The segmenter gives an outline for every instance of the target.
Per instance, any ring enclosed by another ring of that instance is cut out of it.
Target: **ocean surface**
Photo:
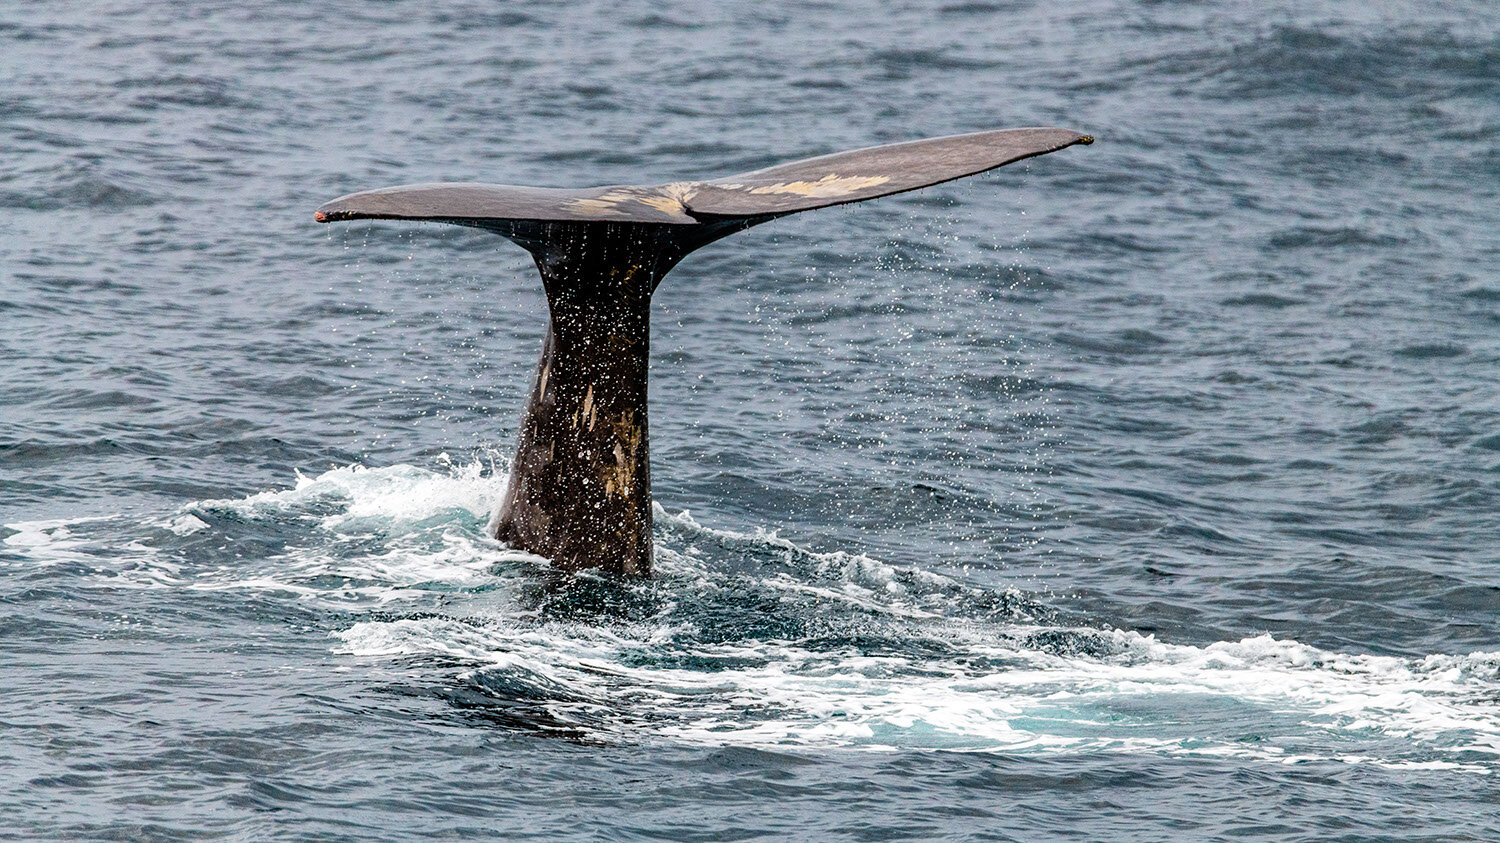
[[[1500,840],[1500,17],[1491,3],[942,0],[732,4],[674,2],[26,3],[0,1],[0,838],[13,839],[1057,840]],[[552,581],[544,562],[486,538],[544,329],[546,308],[528,255],[487,232],[431,225],[313,223],[313,208],[351,190],[442,179],[566,187],[708,178],[844,148],[1034,124],[1090,132],[1099,142],[912,194],[782,219],[694,253],[657,291],[651,376],[657,579]]]

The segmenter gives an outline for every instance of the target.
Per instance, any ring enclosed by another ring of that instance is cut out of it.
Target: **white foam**
[[[1116,752],[1235,757],[1285,763],[1336,761],[1415,769],[1457,769],[1488,773],[1500,764],[1473,760],[1476,754],[1500,756],[1500,720],[1492,703],[1495,682],[1475,676],[1475,667],[1495,664],[1496,653],[1417,660],[1333,653],[1265,636],[1198,647],[1166,644],[1128,631],[1105,633],[1119,648],[1105,658],[1042,652],[996,638],[993,630],[939,629],[958,655],[941,661],[869,656],[851,651],[817,652],[784,642],[758,641],[694,647],[690,655],[724,664],[753,663],[716,671],[640,666],[639,653],[663,632],[555,626],[534,629],[425,620],[361,623],[339,634],[346,652],[364,655],[437,654],[541,675],[587,700],[588,709],[621,712],[620,738],[641,739],[640,729],[676,743],[787,748],[932,749],[1021,752]],[[625,715],[648,698],[658,715],[647,725]],[[974,663],[1006,663],[1002,669],[974,670]],[[1031,628],[1016,628],[1012,641],[1024,641]]]
[[[87,540],[76,535],[71,528],[86,524],[112,520],[113,516],[94,516],[68,519],[55,519],[13,522],[2,526],[15,532],[3,540],[3,544],[28,563],[43,566],[54,565],[64,562],[86,560],[87,556],[79,550],[87,546]]]
[[[1194,648],[1131,632],[964,620],[960,608],[977,590],[947,578],[899,569],[863,554],[810,551],[767,531],[737,532],[703,526],[688,513],[656,515],[672,539],[658,547],[657,565],[685,595],[744,586],[810,599],[795,604],[836,618],[844,606],[882,626],[888,639],[909,638],[913,656],[756,638],[705,644],[668,609],[659,623],[599,625],[544,623],[514,605],[500,571],[540,563],[535,557],[503,550],[482,531],[483,518],[503,493],[503,481],[475,464],[437,472],[412,466],[335,468],[313,477],[298,476],[292,488],[190,506],[155,524],[152,538],[124,536],[104,518],[17,522],[3,541],[10,564],[85,563],[116,587],[249,590],[353,609],[470,590],[486,596],[463,606],[471,622],[438,617],[357,623],[337,633],[339,654],[364,659],[431,656],[466,663],[461,672],[506,671],[514,681],[538,684],[550,710],[590,712],[589,726],[617,739],[785,748],[934,749],[1049,753],[1127,752],[1257,759],[1278,764],[1335,761],[1411,769],[1500,770],[1500,652],[1406,658],[1338,653],[1264,635]],[[292,545],[270,558],[225,557],[216,567],[166,552],[176,538],[209,539],[225,520],[218,513],[292,524]],[[763,570],[720,571],[706,540],[735,544],[768,561]],[[1034,644],[1072,636],[1090,644],[1082,655]]]
[[[1173,644],[1128,631],[966,623],[948,619],[930,597],[966,590],[948,578],[915,576],[860,554],[811,552],[766,531],[743,533],[705,527],[685,512],[673,516],[658,510],[657,517],[672,529],[779,552],[797,573],[767,572],[758,585],[848,604],[889,619],[906,635],[933,638],[950,657],[871,656],[852,650],[814,651],[786,641],[750,640],[661,653],[660,666],[641,656],[671,640],[673,630],[661,627],[516,626],[502,618],[480,623],[424,620],[360,623],[339,634],[343,652],[365,656],[430,654],[471,661],[475,669],[516,671],[565,689],[591,711],[621,712],[619,723],[598,727],[628,741],[648,735],[678,743],[788,748],[935,749],[1048,753],[1094,751],[1235,757],[1283,764],[1330,760],[1406,769],[1454,769],[1485,773],[1500,767],[1500,714],[1491,703],[1500,687],[1500,652],[1412,659],[1333,652],[1265,635],[1200,647]],[[675,579],[711,582],[715,576],[692,549],[658,548],[658,565]],[[1094,642],[1087,655],[1053,652],[1029,644],[1035,634],[1061,632]],[[729,666],[720,670],[677,669],[678,655]],[[934,594],[909,594],[885,585],[924,582]],[[646,722],[628,714],[648,701],[657,715]]]
[[[209,528],[209,524],[191,513],[182,513],[168,520],[161,525],[178,536],[186,536]]]
[[[652,504],[657,521],[691,534],[776,552],[782,561],[793,565],[797,573],[773,575],[763,580],[763,584],[782,591],[802,593],[818,599],[844,603],[874,613],[911,617],[938,617],[951,601],[941,592],[966,590],[950,578],[919,570],[898,571],[895,567],[865,554],[837,551],[819,552],[803,548],[771,531],[761,528],[749,533],[709,527],[699,523],[686,509],[671,515],[658,504]],[[658,570],[676,575],[690,574],[700,563],[690,550],[686,555],[658,545],[655,559]],[[921,586],[915,594],[902,580]]]
[[[431,595],[425,587],[465,588],[493,584],[496,563],[537,564],[536,556],[503,550],[476,527],[504,493],[504,483],[478,461],[458,466],[443,457],[444,470],[433,471],[406,464],[374,469],[355,465],[334,468],[312,477],[298,473],[292,488],[262,492],[244,498],[201,501],[143,525],[180,537],[212,537],[216,513],[230,513],[244,520],[272,520],[306,524],[287,552],[264,558],[233,557],[232,562],[193,566],[163,549],[163,544],[120,534],[119,528],[94,537],[74,530],[81,525],[119,520],[111,517],[22,522],[6,525],[16,532],[3,540],[23,565],[52,565],[69,561],[87,565],[116,588],[187,588],[195,590],[240,590],[289,594],[326,604],[383,603]],[[350,543],[378,536],[378,550],[349,552]]]
[[[260,493],[241,499],[205,500],[194,508],[228,510],[246,518],[270,518],[293,514],[317,504],[343,503],[343,511],[323,517],[321,527],[336,531],[370,521],[397,527],[459,512],[484,519],[504,494],[504,480],[494,474],[486,475],[480,461],[455,466],[445,457],[440,457],[451,469],[446,472],[436,472],[405,464],[376,468],[355,465],[333,468],[312,478],[297,472],[294,488]]]
[[[5,544],[14,547],[34,548],[66,542],[72,536],[66,525],[71,522],[61,520],[18,522],[5,525],[8,529],[18,531],[4,539]]]

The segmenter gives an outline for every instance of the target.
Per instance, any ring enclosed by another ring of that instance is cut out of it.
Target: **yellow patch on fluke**
[[[890,176],[875,176],[865,177],[830,174],[816,181],[801,181],[777,183],[750,188],[748,192],[755,194],[794,194],[812,198],[835,198],[848,195],[857,191],[881,185],[890,181]]]
[[[569,201],[574,211],[591,214],[610,214],[622,216],[626,216],[627,212],[618,207],[617,200],[606,197],[591,199],[574,199]]]
[[[671,197],[659,196],[640,196],[635,198],[640,202],[670,215],[680,215],[684,213],[683,203]]]
[[[636,188],[613,189],[596,197],[568,200],[569,211],[586,216],[614,216],[640,219],[638,215],[648,208],[679,221],[688,222],[693,220],[686,212],[684,200],[697,191],[693,182],[678,182],[654,189]]]
[[[673,182],[661,186],[660,189],[663,194],[675,200],[683,206],[688,202],[699,192],[701,184],[697,182]]]

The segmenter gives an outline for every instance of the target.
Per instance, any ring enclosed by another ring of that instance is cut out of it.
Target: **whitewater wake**
[[[559,586],[544,559],[503,549],[486,536],[486,518],[503,493],[503,479],[476,463],[431,470],[410,466],[336,468],[247,498],[201,501],[147,522],[120,516],[7,524],[0,565],[69,567],[96,586],[247,592],[313,606],[327,613],[333,655],[353,667],[401,661],[435,686],[463,690],[464,705],[503,705],[542,732],[613,742],[649,741],[787,749],[943,750],[1048,753],[1118,752],[1235,757],[1285,763],[1330,761],[1488,773],[1500,767],[1500,651],[1404,658],[1332,652],[1266,635],[1193,647],[1114,628],[1061,622],[1038,596],[896,567],[855,552],[814,552],[768,531],[728,532],[658,508],[657,580],[625,585],[587,576]]]

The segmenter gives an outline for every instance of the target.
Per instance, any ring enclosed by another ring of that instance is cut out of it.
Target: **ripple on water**
[[[256,599],[326,606],[340,669],[371,670],[390,662],[456,710],[534,734],[607,745],[651,743],[772,749],[952,750],[1047,754],[1093,752],[1269,760],[1324,759],[1385,766],[1486,771],[1500,748],[1500,718],[1481,700],[1496,691],[1496,653],[1410,659],[1338,653],[1266,636],[1199,646],[1172,644],[1139,633],[1069,624],[1034,595],[991,589],[841,551],[813,552],[765,531],[745,533],[706,527],[689,515],[658,511],[658,581],[628,585],[589,577],[565,586],[548,583],[545,559],[499,552],[482,534],[486,511],[503,489],[477,463],[448,470],[340,468],[247,498],[200,502],[149,526],[124,517],[13,523],[3,543],[12,565],[73,565],[78,586],[255,595]],[[243,550],[249,533],[275,538],[256,555],[212,553],[228,539]],[[1457,585],[1438,598],[1492,606],[1488,591]],[[1252,723],[1260,737],[1247,745],[1242,734]]]
[[[929,6],[844,0],[723,12],[704,6],[535,3],[492,8],[395,2],[337,8],[303,4],[12,4],[0,26],[11,83],[1,92],[0,244],[0,524],[0,719],[11,736],[0,764],[0,814],[16,837],[411,837],[892,838],[1495,838],[1496,528],[1500,438],[1494,382],[1498,42],[1485,4],[1288,4],[947,2]],[[685,260],[655,300],[652,390],[661,578],[650,584],[558,579],[541,559],[498,549],[485,527],[503,485],[484,446],[510,441],[544,327],[542,294],[527,254],[479,230],[373,222],[329,231],[307,215],[323,199],[363,187],[446,179],[566,186],[714,176],[873,143],[1007,125],[1079,125],[1100,143],[882,204],[787,217]]]

